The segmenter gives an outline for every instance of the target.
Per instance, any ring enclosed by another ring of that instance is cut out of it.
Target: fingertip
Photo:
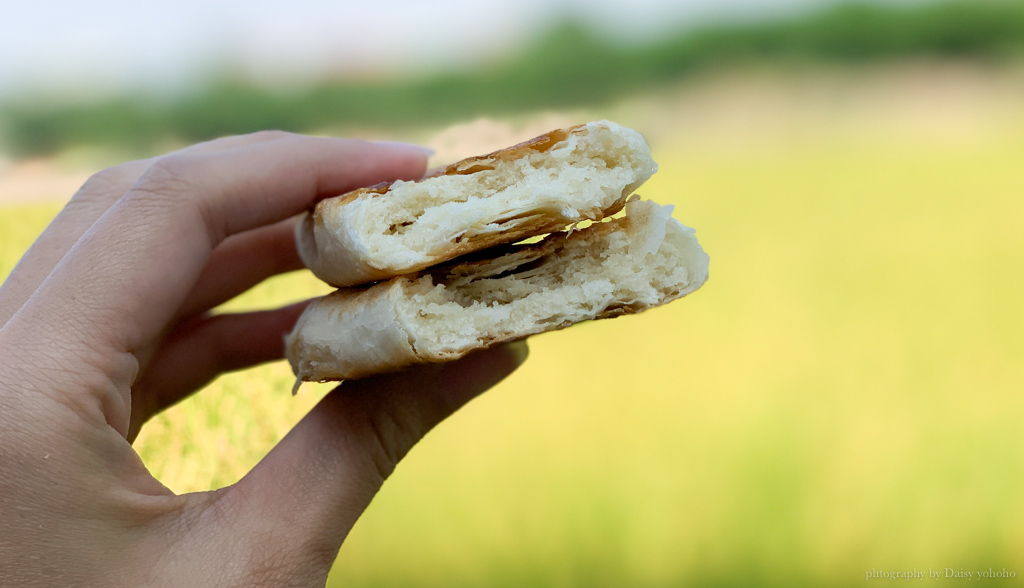
[[[433,149],[415,144],[398,142],[376,142],[372,144],[378,148],[382,148],[394,164],[394,179],[405,180],[416,180],[423,177],[427,169],[429,158],[435,153]]]
[[[529,348],[525,339],[509,343],[505,346],[512,355],[515,366],[516,369],[525,362],[529,355]]]
[[[434,153],[431,149],[411,143],[338,139],[339,155],[344,157],[345,165],[339,166],[338,171],[345,169],[345,173],[338,178],[347,190],[397,180],[411,181],[422,177],[427,168],[428,159]],[[336,195],[329,191],[328,195]]]
[[[465,402],[498,384],[510,375],[525,362],[529,352],[525,340],[502,344],[475,352],[457,361],[443,365],[440,375],[442,386],[458,405]]]
[[[424,146],[412,143],[388,141],[378,141],[375,145],[391,150],[399,152],[407,152],[412,154],[422,156],[425,160],[437,153],[434,149]]]

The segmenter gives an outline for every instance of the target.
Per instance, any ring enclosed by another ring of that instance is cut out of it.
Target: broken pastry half
[[[553,233],[537,243],[502,246],[424,271],[394,278],[368,287],[341,289],[311,303],[286,339],[286,355],[300,382],[354,379],[419,363],[449,361],[481,348],[543,332],[561,329],[578,322],[634,313],[675,300],[699,288],[708,278],[709,259],[690,228],[684,227],[671,217],[672,206],[661,206],[649,201],[633,200],[625,204],[626,216],[595,223],[577,231]]]
[[[620,212],[628,196],[657,170],[646,143],[638,132],[608,121],[598,121],[550,132],[521,144],[483,156],[465,159],[419,181],[397,181],[364,188],[319,202],[296,226],[296,240],[301,258],[319,279],[338,287],[362,284],[417,271],[474,251],[555,231],[585,220],[599,220]]]

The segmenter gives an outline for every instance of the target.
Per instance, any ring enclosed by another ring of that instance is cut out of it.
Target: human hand
[[[320,198],[384,180],[418,178],[425,169],[426,155],[415,147],[268,132],[214,140],[162,157],[109,168],[89,180],[35,243],[0,289],[0,586],[322,586],[343,539],[399,460],[435,424],[513,371],[526,358],[524,344],[496,347],[454,362],[346,383],[328,395],[241,482],[217,491],[175,495],[149,474],[130,444],[145,421],[222,373],[282,357],[283,339],[304,305],[259,312],[211,315],[209,310],[270,276],[301,267],[292,239],[291,218]]]

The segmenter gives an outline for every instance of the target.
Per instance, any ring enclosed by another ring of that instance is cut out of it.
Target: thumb
[[[294,574],[323,582],[345,537],[399,461],[434,426],[476,396],[501,381],[525,361],[528,351],[524,340],[480,351],[452,363],[423,366],[410,370],[345,383],[325,397],[250,473],[221,497],[237,520],[230,532],[245,534],[235,540],[265,543],[251,546],[261,553],[274,553],[276,562],[295,562]]]

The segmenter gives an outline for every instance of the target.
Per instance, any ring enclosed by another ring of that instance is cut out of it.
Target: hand
[[[402,456],[435,424],[513,371],[525,357],[525,345],[500,346],[457,362],[346,383],[326,397],[239,483],[216,491],[177,496],[152,477],[130,445],[145,421],[222,373],[282,357],[282,340],[304,305],[261,312],[211,315],[209,310],[272,275],[301,267],[292,239],[290,218],[320,198],[381,181],[422,176],[427,158],[417,147],[272,133],[218,139],[162,157],[106,169],[88,181],[30,249],[0,289],[0,586],[322,586],[345,536]]]

